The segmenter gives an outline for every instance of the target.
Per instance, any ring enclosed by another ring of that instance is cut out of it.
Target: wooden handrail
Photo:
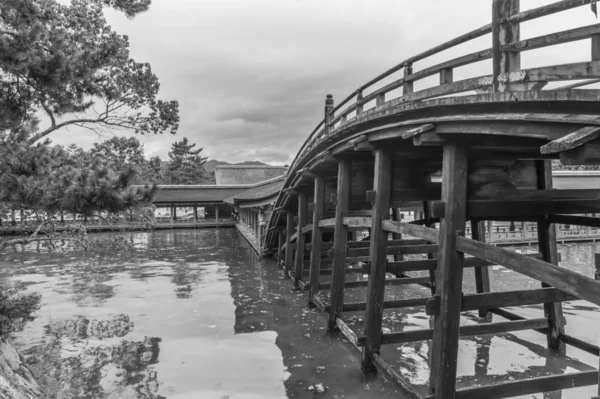
[[[383,230],[387,232],[393,232],[403,234],[405,234],[422,239],[435,243],[438,243],[439,239],[439,233],[437,229],[406,223],[388,220],[384,220],[382,224]]]
[[[508,250],[485,243],[459,236],[456,236],[456,250],[498,264],[527,276],[551,285],[565,292],[576,296],[597,305],[600,305],[600,282],[567,269]]]

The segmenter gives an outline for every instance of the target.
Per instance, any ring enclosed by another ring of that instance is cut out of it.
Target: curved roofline
[[[275,181],[282,180],[284,179],[286,175],[281,175],[276,177],[256,183],[248,184],[242,184],[220,185],[156,185],[159,189],[163,188],[172,189],[214,189],[233,188],[247,189],[252,188],[259,187],[263,185],[271,183]],[[140,187],[144,185],[142,185],[135,185]]]
[[[215,169],[288,169],[288,167],[286,166],[260,165],[215,165]]]

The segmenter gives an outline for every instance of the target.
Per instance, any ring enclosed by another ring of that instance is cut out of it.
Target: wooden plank
[[[566,334],[562,334],[560,338],[565,344],[571,345],[579,349],[589,353],[596,356],[600,356],[600,347],[597,345],[591,343]]]
[[[441,307],[440,313],[434,318],[434,332],[432,341],[431,376],[430,392],[435,394],[436,399],[441,399],[455,391],[456,381],[459,335],[460,310],[462,291],[463,262],[464,254],[457,251],[455,243],[457,236],[456,231],[464,231],[466,218],[467,172],[468,153],[466,148],[455,144],[444,146],[442,177],[442,198],[446,203],[446,215],[441,221],[439,236],[438,266],[436,284],[436,291],[440,298]]]
[[[574,80],[590,78],[600,78],[600,61],[593,61],[589,62],[582,62],[558,65],[527,69],[516,72],[508,73],[502,73],[497,79],[502,83],[514,83],[538,81],[544,81],[549,82],[553,81]]]
[[[304,263],[305,249],[305,236],[303,232],[303,229],[307,223],[308,209],[308,200],[305,192],[298,192],[298,217],[297,232],[295,260],[294,286],[298,286],[298,282],[302,279],[302,271]]]
[[[332,281],[330,289],[330,310],[328,320],[328,328],[330,331],[336,328],[335,320],[341,315],[344,297],[345,264],[348,227],[343,224],[343,219],[347,214],[349,210],[350,197],[351,177],[352,169],[350,160],[345,158],[338,161],[337,201],[335,223],[334,239],[333,252],[334,250]]]
[[[584,86],[597,83],[600,82],[600,79],[592,79],[581,82],[574,83],[556,88],[553,90],[570,90]]]
[[[291,245],[291,241],[293,233],[294,228],[294,224],[293,219],[294,216],[292,212],[286,212],[286,230],[285,255],[285,259],[284,268],[287,272],[292,266],[294,258],[293,257],[293,249]]]
[[[469,200],[467,206],[467,211],[469,218],[486,218],[484,219],[530,216],[536,216],[550,214],[573,214],[600,213],[600,200],[596,199],[582,199],[576,200],[562,199],[528,200],[530,201],[495,199],[484,199],[480,200]],[[441,201],[432,201],[432,214],[437,217],[443,217],[445,210],[445,204]]]
[[[489,271],[488,267],[480,267],[475,269],[475,275],[476,293],[487,293],[491,291],[490,286],[490,282]],[[472,237],[473,239],[481,242],[485,242],[485,221],[471,220]],[[485,309],[479,309],[479,317],[489,317],[489,312]]]
[[[567,165],[595,165],[600,164],[600,144],[596,141],[590,143],[584,144],[571,150],[569,150],[559,153],[559,157],[562,164]]]
[[[404,308],[422,306],[426,305],[427,301],[431,299],[431,297],[424,297],[420,298],[415,298],[395,300],[383,301],[383,309]],[[362,311],[366,310],[366,302],[360,302],[356,303],[348,303],[344,304],[343,311],[345,312]]]
[[[407,223],[390,221],[391,220],[384,220],[382,223],[382,227],[384,231],[395,232],[408,235],[436,243],[439,241],[439,234],[437,229],[430,228]]]
[[[556,231],[555,227],[549,220],[548,215],[543,215],[538,218],[537,224],[538,236],[538,245],[544,261],[558,266],[558,255],[556,241]],[[549,348],[555,349],[559,349],[562,342],[559,337],[565,332],[565,321],[562,309],[562,304],[558,302],[556,303],[544,303],[544,314],[548,319],[550,327],[547,332],[547,344]],[[539,190],[552,190],[553,186],[552,181],[552,170],[551,161],[535,161],[537,176],[537,185]],[[542,281],[542,287],[548,287],[550,286]]]
[[[573,149],[596,139],[600,136],[600,126],[586,126],[558,139],[554,140],[540,148],[541,153],[544,154],[556,153]]]
[[[404,82],[413,82],[436,74],[448,68],[456,68],[492,58],[492,49],[486,49],[461,56],[435,65],[410,74],[404,78]]]
[[[434,124],[428,123],[415,128],[409,130],[402,134],[402,139],[407,139],[419,134],[435,129],[435,125]]]
[[[339,330],[354,346],[358,348],[358,338],[354,332],[342,319],[338,317],[336,320],[336,326]]]
[[[503,51],[511,51],[519,52],[541,48],[558,44],[567,43],[585,39],[589,39],[592,35],[600,33],[600,24],[588,25],[590,26],[581,27],[536,37],[520,41],[514,41],[501,47]]]
[[[459,331],[461,337],[504,333],[513,331],[517,331],[533,329],[539,329],[548,327],[548,320],[544,318],[537,318],[535,319],[503,322],[479,324],[464,326],[460,326]],[[419,329],[392,333],[382,334],[382,344],[394,344],[428,340],[432,338],[433,334],[433,329]]]
[[[421,284],[429,282],[429,277],[406,277],[404,278],[399,278],[385,279],[383,286],[411,285],[412,284]],[[368,286],[368,280],[360,280],[358,281],[348,281],[344,283],[344,288],[363,288]],[[331,288],[332,284],[330,283],[320,283],[320,288],[322,290]]]
[[[398,254],[415,254],[426,253],[436,246],[432,246],[420,245],[425,241],[421,240],[403,240],[407,242],[405,245],[388,246],[386,253],[387,255]],[[369,256],[370,254],[369,249],[365,248],[349,248],[347,254],[348,257],[356,257]],[[410,244],[411,241],[416,243],[414,244]]]
[[[363,267],[350,267],[345,269],[345,273],[348,274],[365,274]],[[323,268],[319,270],[319,275],[322,276],[328,275],[332,275],[332,269],[328,268],[324,269]],[[303,272],[303,276],[310,276],[310,270],[304,270]]]
[[[318,226],[313,228],[312,232],[309,280],[309,303],[314,305],[313,298],[318,292],[319,277],[321,274],[321,254],[323,242],[322,241],[322,232],[319,223],[322,220],[325,209],[325,178],[319,174],[314,180],[314,198],[313,221],[312,226]]]
[[[373,362],[379,371],[385,373],[403,392],[405,399],[422,399],[422,397],[415,391],[410,382],[395,369],[382,358],[381,358],[379,354],[373,354]]]
[[[554,302],[577,300],[578,297],[564,292],[552,287],[529,290],[507,291],[476,294],[467,294],[463,296],[460,310],[461,312],[481,309],[496,308],[511,306],[523,306]],[[426,304],[426,313],[432,316],[440,312],[440,298],[436,296]]]
[[[480,243],[464,237],[457,237],[456,241],[458,250],[471,255],[500,264],[507,268],[551,285],[565,292],[600,306],[600,282],[567,269],[533,258],[527,257],[509,250],[484,243]]]
[[[332,219],[326,219],[319,221],[319,222],[318,226],[322,228],[331,227],[335,227],[336,223],[335,224],[336,219],[334,218],[330,218]]]
[[[326,312],[328,311],[326,308],[325,304],[320,300],[318,296],[314,296],[312,299],[313,302],[316,307],[322,312]]]
[[[498,399],[526,395],[543,392],[547,392],[598,384],[598,371],[588,371],[559,375],[540,377],[508,382],[502,384],[457,390],[455,399],[479,399],[483,398],[490,399]]]
[[[345,226],[358,228],[356,227],[365,228],[370,228],[371,226],[371,218],[369,217],[360,217],[356,216],[354,217],[344,217],[343,219],[343,223]]]
[[[306,234],[310,232],[312,232],[313,228],[313,224],[311,223],[309,223],[304,226],[302,230],[302,234]]]

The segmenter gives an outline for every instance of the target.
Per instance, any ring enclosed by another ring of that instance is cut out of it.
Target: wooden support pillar
[[[468,156],[466,147],[453,143],[444,146],[443,153],[442,184],[442,200],[445,204],[445,214],[440,223],[438,262],[436,284],[437,294],[440,299],[440,312],[435,317],[432,343],[431,372],[430,390],[436,399],[450,399],[455,398],[458,348],[462,290],[464,253],[456,251],[456,235],[464,232],[466,217],[466,205]]]
[[[476,291],[478,293],[486,293],[490,292],[490,286],[489,269],[486,265],[481,267],[476,267],[474,271],[475,275]],[[472,239],[484,242],[486,241],[485,236],[485,221],[471,220]],[[479,317],[488,317],[492,314],[486,309],[479,309]]]
[[[594,257],[595,267],[595,280],[596,280],[600,281],[600,253],[595,253]]]
[[[278,247],[277,254],[278,266],[281,267],[282,263],[282,248],[285,241],[285,236],[284,238],[283,230],[280,229],[278,232]]]
[[[431,222],[431,210],[429,202],[425,201],[423,203],[423,216],[425,220],[425,227],[433,227],[435,223]],[[436,270],[430,270],[429,272],[430,276],[431,294],[434,295],[436,294]],[[428,259],[433,259],[436,257],[432,252],[427,254]],[[431,242],[428,243],[431,244]]]
[[[217,203],[215,206],[215,220],[218,224],[219,220],[219,206]]]
[[[546,215],[538,218],[537,226],[538,232],[538,245],[544,261],[553,264],[558,265],[558,255],[556,241],[556,232],[555,225],[549,222],[549,217]],[[562,309],[562,303],[544,303],[544,312],[549,321],[549,327],[547,330],[547,343],[549,348],[558,349],[564,346],[560,337],[564,332],[564,328],[565,322]],[[550,160],[536,161],[537,181],[537,185],[538,189],[552,190],[552,173]],[[542,287],[550,287],[546,284],[542,284]]]
[[[308,201],[306,193],[302,192],[298,192],[298,220],[297,229],[296,252],[295,260],[294,285],[298,287],[298,283],[302,278],[302,272],[304,264],[305,248],[305,236],[303,233],[303,228],[307,225],[308,205]]]
[[[391,177],[392,171],[392,151],[388,148],[380,148],[375,151],[375,162],[374,181],[375,201],[373,202],[370,247],[370,256],[371,264],[369,276],[366,300],[365,331],[365,344],[362,354],[362,367],[366,370],[374,370],[373,359],[373,354],[379,354],[382,330],[383,305],[385,293],[385,280],[387,261],[387,249],[388,233],[382,230],[382,221],[389,218],[390,198],[392,181]]]
[[[177,220],[177,209],[175,205],[172,205],[173,215],[173,220]]]
[[[340,159],[338,165],[337,199],[335,221],[334,242],[333,246],[332,279],[330,294],[330,309],[328,321],[328,328],[330,331],[336,329],[336,319],[341,315],[344,298],[345,268],[346,256],[347,237],[348,228],[343,222],[343,218],[348,214],[350,201],[351,171],[351,161],[348,159]]]
[[[401,214],[399,208],[395,207],[393,208],[392,209],[392,220],[395,221],[401,222]],[[394,254],[394,261],[402,261],[405,257],[401,254]],[[395,240],[399,240],[402,238],[402,234],[398,233],[392,233],[392,238]],[[399,272],[401,273],[398,273],[397,277],[406,277],[406,274],[403,272]]]
[[[291,238],[293,234],[294,224],[294,220],[293,215],[288,209],[286,216],[286,245],[285,256],[284,269],[287,276],[287,271],[291,269],[293,261],[293,251],[291,247]]]
[[[197,205],[194,205],[193,207],[194,217],[194,221],[197,222],[198,220],[198,212]]]
[[[309,291],[309,304],[313,304],[313,297],[318,294],[319,286],[319,280],[321,260],[322,238],[322,232],[320,227],[318,226],[319,222],[323,217],[325,206],[325,178],[319,175],[315,177],[314,184],[314,207],[313,214],[312,247],[310,260]]]

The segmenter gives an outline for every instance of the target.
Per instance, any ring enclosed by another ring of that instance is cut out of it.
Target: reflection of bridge
[[[600,90],[579,89],[600,79],[600,24],[522,40],[519,24],[586,4],[591,0],[565,0],[520,13],[518,0],[493,0],[493,23],[409,58],[365,84],[334,108],[333,96],[326,96],[325,116],[300,149],[286,177],[264,245],[276,253],[297,286],[309,290],[309,302],[327,313],[329,330],[338,330],[362,351],[362,367],[384,371],[412,397],[420,397],[400,372],[381,356],[382,346],[430,339],[430,399],[501,398],[598,384],[597,370],[505,382],[497,385],[456,389],[459,337],[532,329],[546,334],[549,349],[558,350],[566,343],[598,356],[600,347],[566,334],[561,302],[580,298],[600,306],[600,283],[558,266],[555,224],[600,227],[600,219],[590,215],[600,213],[600,189],[596,186],[553,188],[550,159],[573,165],[600,164]],[[540,253],[530,257],[485,243],[485,221],[535,223]],[[591,38],[591,61],[522,69],[520,53]],[[421,306],[434,318],[431,328],[407,331],[382,331],[384,310]],[[498,264],[540,281],[540,288],[513,292],[490,292],[488,266]],[[415,64],[487,34],[492,47],[419,69]],[[394,298],[387,296],[386,285],[412,285],[428,286],[430,296]],[[461,312],[477,309],[483,322],[490,313],[498,313],[507,321],[461,326]],[[502,308],[544,303],[545,317],[528,320]],[[458,68],[491,59],[488,75],[465,77]],[[464,267],[474,267],[477,294],[462,294]],[[365,311],[364,330],[354,331],[343,314],[352,311]],[[410,210],[423,215],[410,223],[401,221],[400,212]],[[365,302],[344,303],[355,291],[363,291]],[[472,230],[472,238],[464,237],[468,220]],[[359,279],[365,269],[369,274],[368,281]],[[429,77],[440,79],[432,87]]]

